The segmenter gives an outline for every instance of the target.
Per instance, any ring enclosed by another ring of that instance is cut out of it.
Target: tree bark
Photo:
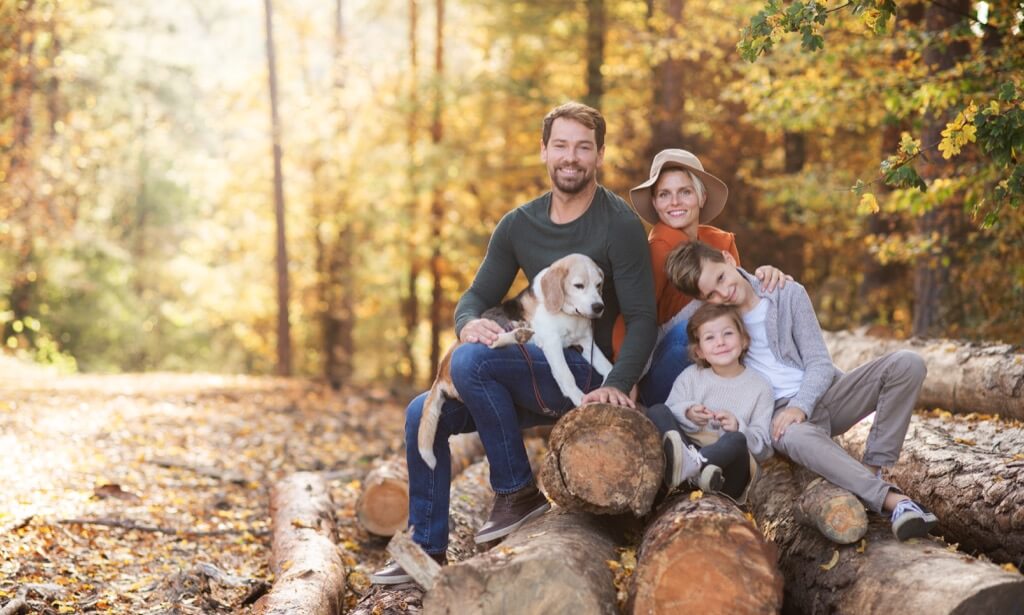
[[[584,99],[585,104],[600,110],[604,89],[602,69],[604,62],[605,41],[607,26],[607,9],[605,0],[587,0],[586,71],[587,94]]]
[[[409,494],[408,487],[408,472],[405,458],[404,454],[391,457],[369,472],[363,482],[363,489],[356,506],[357,519],[364,529],[373,534],[381,536],[390,536],[406,528],[408,520]],[[452,459],[451,465],[452,477],[456,476],[484,455],[483,445],[478,436],[474,433],[457,435],[449,440]]]
[[[954,195],[947,202],[939,203],[918,218],[916,231],[924,239],[937,238],[933,248],[918,258],[914,272],[914,308],[912,330],[914,336],[923,337],[943,332],[950,319],[951,275],[961,259],[957,253],[963,242],[967,230],[961,195]],[[932,74],[938,76],[954,67],[969,51],[967,43],[961,40],[948,41],[943,38],[955,28],[961,26],[965,16],[970,15],[971,3],[967,0],[949,0],[945,3],[927,3],[924,15],[926,34],[934,40],[923,51],[922,58]],[[933,110],[924,118],[925,126],[921,141],[924,148],[934,148],[942,139],[942,132],[950,118],[950,110]],[[922,167],[921,177],[930,184],[954,173],[955,164],[933,152]]]
[[[897,610],[906,613],[950,614],[1018,612],[1024,598],[1024,577],[946,548],[940,540],[911,540],[900,544],[892,535],[888,520],[875,516],[861,545],[837,546],[796,520],[794,505],[799,493],[789,464],[773,459],[764,466],[762,476],[751,494],[750,503],[765,536],[776,544],[780,553],[780,566],[785,578],[784,611],[802,613],[873,613]]]
[[[256,612],[265,615],[277,614],[302,615],[340,614],[346,581],[346,573],[336,544],[337,538],[333,503],[325,481],[315,473],[300,472],[291,475],[274,485],[271,493],[270,512],[273,528],[271,569],[275,575],[275,581],[270,591],[255,604]]]
[[[684,147],[697,151],[692,145],[688,146],[683,142],[682,125],[682,113],[686,98],[684,82],[685,68],[683,60],[671,57],[671,48],[668,55],[652,66],[653,99],[651,104],[650,129],[651,134],[646,159],[651,161],[655,154],[663,149]],[[684,34],[683,14],[684,0],[665,0],[664,5],[665,20],[668,24],[668,32],[653,29],[652,34],[662,40],[673,41]],[[655,12],[653,2],[649,7],[650,20],[653,24]]]
[[[664,465],[664,456],[658,431],[641,412],[607,404],[591,404],[573,410],[560,419],[552,431],[549,444],[550,450],[541,470],[541,479],[549,497],[567,510],[609,514],[630,512],[638,517],[649,511],[661,482]]]
[[[285,223],[285,207],[283,183],[281,133],[278,108],[277,78],[273,34],[273,17],[272,0],[264,0],[266,46],[271,114],[272,142],[274,178],[274,195],[276,230],[276,261],[278,306],[277,327],[277,374],[283,376],[289,376],[292,370],[289,315],[289,287],[288,264]]]
[[[431,240],[433,247],[430,261],[431,275],[433,281],[430,310],[431,333],[430,338],[430,374],[436,374],[441,355],[440,339],[441,329],[447,326],[444,316],[443,273],[443,257],[441,251],[443,223],[444,218],[442,180],[439,168],[435,173],[430,215]],[[443,99],[441,85],[443,81],[444,38],[444,0],[435,0],[435,62],[434,79],[435,97],[431,130],[431,139],[437,156],[439,152],[443,134]]]
[[[409,42],[410,76],[408,88],[409,106],[406,129],[406,140],[408,161],[406,170],[409,194],[405,225],[406,255],[408,262],[408,270],[402,302],[402,311],[405,329],[402,345],[403,351],[403,359],[407,364],[407,382],[411,384],[416,381],[417,371],[417,364],[413,350],[416,333],[419,323],[419,303],[417,295],[417,284],[420,272],[420,265],[418,243],[418,235],[415,231],[416,223],[420,216],[419,193],[417,182],[417,152],[419,113],[418,47],[417,42],[418,18],[418,7],[417,0],[408,0],[409,16]]]
[[[616,546],[611,530],[589,515],[555,510],[526,525],[492,550],[461,563],[444,567],[434,587],[424,598],[424,613],[500,613],[504,615],[546,613],[616,613],[616,591],[607,561],[616,559]]]
[[[627,612],[637,614],[681,612],[704,613],[747,613],[754,615],[778,612],[782,605],[783,578],[776,565],[776,548],[762,537],[760,533],[733,502],[722,496],[708,495],[691,501],[690,494],[677,492],[663,504],[645,529],[631,583]]]
[[[1024,353],[1018,352],[1010,345],[996,344],[982,345],[944,340],[887,340],[846,332],[825,332],[825,338],[834,362],[842,369],[850,370],[872,359],[897,350],[906,349],[918,353],[925,361],[929,370],[917,403],[923,406],[938,407],[957,413],[980,412],[1024,420]]]
[[[931,509],[939,519],[941,532],[948,541],[959,543],[961,550],[976,553],[983,553],[996,562],[1009,562],[1020,566],[1024,561],[1024,458],[1019,453],[1024,450],[1024,430],[1017,429],[1017,445],[1009,450],[996,450],[981,437],[974,439],[952,436],[939,426],[940,421],[926,421],[914,416],[899,461],[887,475],[909,495]],[[840,437],[841,444],[855,457],[862,457],[871,424],[861,423]]]

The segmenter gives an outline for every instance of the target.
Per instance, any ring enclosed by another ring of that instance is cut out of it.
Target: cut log
[[[334,514],[334,505],[325,481],[316,473],[300,472],[291,475],[275,484],[271,492],[270,513],[273,527],[271,568],[276,578],[271,590],[254,604],[255,612],[267,615],[333,615],[341,613],[346,574],[337,546],[337,533]]]
[[[363,489],[356,506],[357,519],[364,529],[373,534],[381,536],[392,536],[397,532],[405,529],[408,523],[408,473],[404,455],[390,458],[369,472],[363,482]],[[482,457],[484,453],[483,446],[476,433],[456,435],[449,440],[452,457],[452,477],[456,476],[471,464]]]
[[[848,371],[872,359],[897,350],[911,350],[922,356],[928,368],[928,373],[919,398],[919,405],[940,408],[959,413],[980,412],[1024,420],[1024,353],[1017,351],[1011,345],[993,344],[982,345],[944,340],[895,340],[876,338],[849,332],[831,332],[824,335],[834,362],[841,368]]]
[[[816,529],[829,540],[838,544],[852,544],[864,537],[868,527],[868,521],[864,506],[857,497],[850,492],[831,483],[800,466],[794,466],[792,470],[801,495],[796,503],[795,513],[799,521],[808,526]]]
[[[690,493],[677,493],[663,503],[645,530],[631,582],[627,612],[635,614],[677,613],[727,613],[759,615],[778,612],[782,605],[783,578],[776,565],[776,549],[760,533],[733,502],[722,496],[712,495],[691,499]]]
[[[945,539],[959,544],[962,550],[984,554],[994,561],[1020,564],[1024,558],[1024,457],[1020,454],[1024,448],[1017,448],[1014,453],[996,450],[979,433],[972,439],[952,436],[939,426],[941,421],[925,421],[916,416],[911,421],[899,461],[888,473],[888,477],[906,493],[932,510],[939,519],[939,527]],[[857,425],[840,438],[841,442],[856,459],[862,456],[871,424],[865,422]]]
[[[616,546],[612,530],[599,519],[586,514],[553,510],[510,535],[503,543],[487,552],[460,563],[443,567],[435,585],[424,597],[424,612],[460,615],[467,613],[508,615],[547,613],[617,613],[616,591],[608,561],[616,559]]]
[[[658,431],[648,418],[638,411],[607,404],[591,404],[573,410],[560,419],[552,431],[549,442],[549,453],[542,466],[541,479],[549,497],[566,510],[602,514],[618,514],[629,512],[639,517],[649,511],[661,482],[664,465],[664,456]]]
[[[449,560],[453,562],[463,561],[482,551],[484,546],[475,544],[475,534],[488,518],[494,495],[489,482],[489,467],[486,460],[481,460],[468,467],[453,480],[451,494],[450,517],[450,534],[448,552]],[[351,615],[378,615],[382,613],[401,613],[412,612],[421,607],[423,591],[417,584],[410,583],[397,586],[376,586],[360,599]],[[545,450],[544,440],[531,437],[525,443],[532,467],[537,468]]]
[[[980,613],[1020,613],[1024,598],[1024,577],[950,549],[939,539],[914,539],[900,544],[893,536],[887,519],[873,514],[865,539],[859,545],[837,546],[796,520],[794,503],[800,495],[789,463],[772,459],[763,468],[762,477],[751,493],[750,503],[764,535],[778,546],[780,555],[779,564],[785,578],[783,611],[803,613],[926,613],[933,615]]]

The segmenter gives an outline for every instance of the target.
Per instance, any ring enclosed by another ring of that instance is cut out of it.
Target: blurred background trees
[[[806,283],[827,328],[875,325],[891,333],[1024,341],[1018,320],[1024,311],[1024,174],[1018,160],[1024,144],[1022,2],[811,2],[448,0],[297,0],[273,5],[287,249],[292,372],[342,381],[425,383],[437,350],[450,340],[453,305],[475,272],[493,225],[505,212],[548,188],[539,157],[540,120],[550,108],[572,98],[600,107],[610,123],[603,182],[621,195],[646,178],[652,154],[663,147],[687,147],[731,187],[730,202],[716,224],[737,233],[744,264],[774,263]],[[0,4],[0,340],[9,352],[88,371],[173,369],[271,373],[278,367],[274,187],[263,6],[243,1],[14,0]]]

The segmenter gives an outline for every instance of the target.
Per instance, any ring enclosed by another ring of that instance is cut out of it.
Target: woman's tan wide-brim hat
[[[720,179],[705,171],[699,159],[689,151],[678,149],[664,149],[656,155],[652,163],[648,180],[630,190],[630,199],[635,210],[641,217],[652,225],[660,221],[653,203],[651,189],[657,181],[663,169],[676,168],[690,171],[701,179],[705,187],[706,199],[699,216],[699,222],[706,225],[721,213],[728,197],[728,187]]]

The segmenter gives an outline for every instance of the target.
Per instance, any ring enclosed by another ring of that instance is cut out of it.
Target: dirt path
[[[266,563],[269,552],[268,490],[273,481],[294,470],[333,471],[332,492],[338,507],[339,525],[351,572],[349,605],[366,589],[366,574],[383,560],[384,541],[370,538],[355,525],[352,512],[362,476],[374,458],[401,448],[402,407],[383,392],[337,391],[310,382],[202,375],[64,376],[4,364],[0,384],[0,607],[18,595],[28,601],[32,613],[189,613],[244,612],[246,599],[254,599],[271,579]]]

